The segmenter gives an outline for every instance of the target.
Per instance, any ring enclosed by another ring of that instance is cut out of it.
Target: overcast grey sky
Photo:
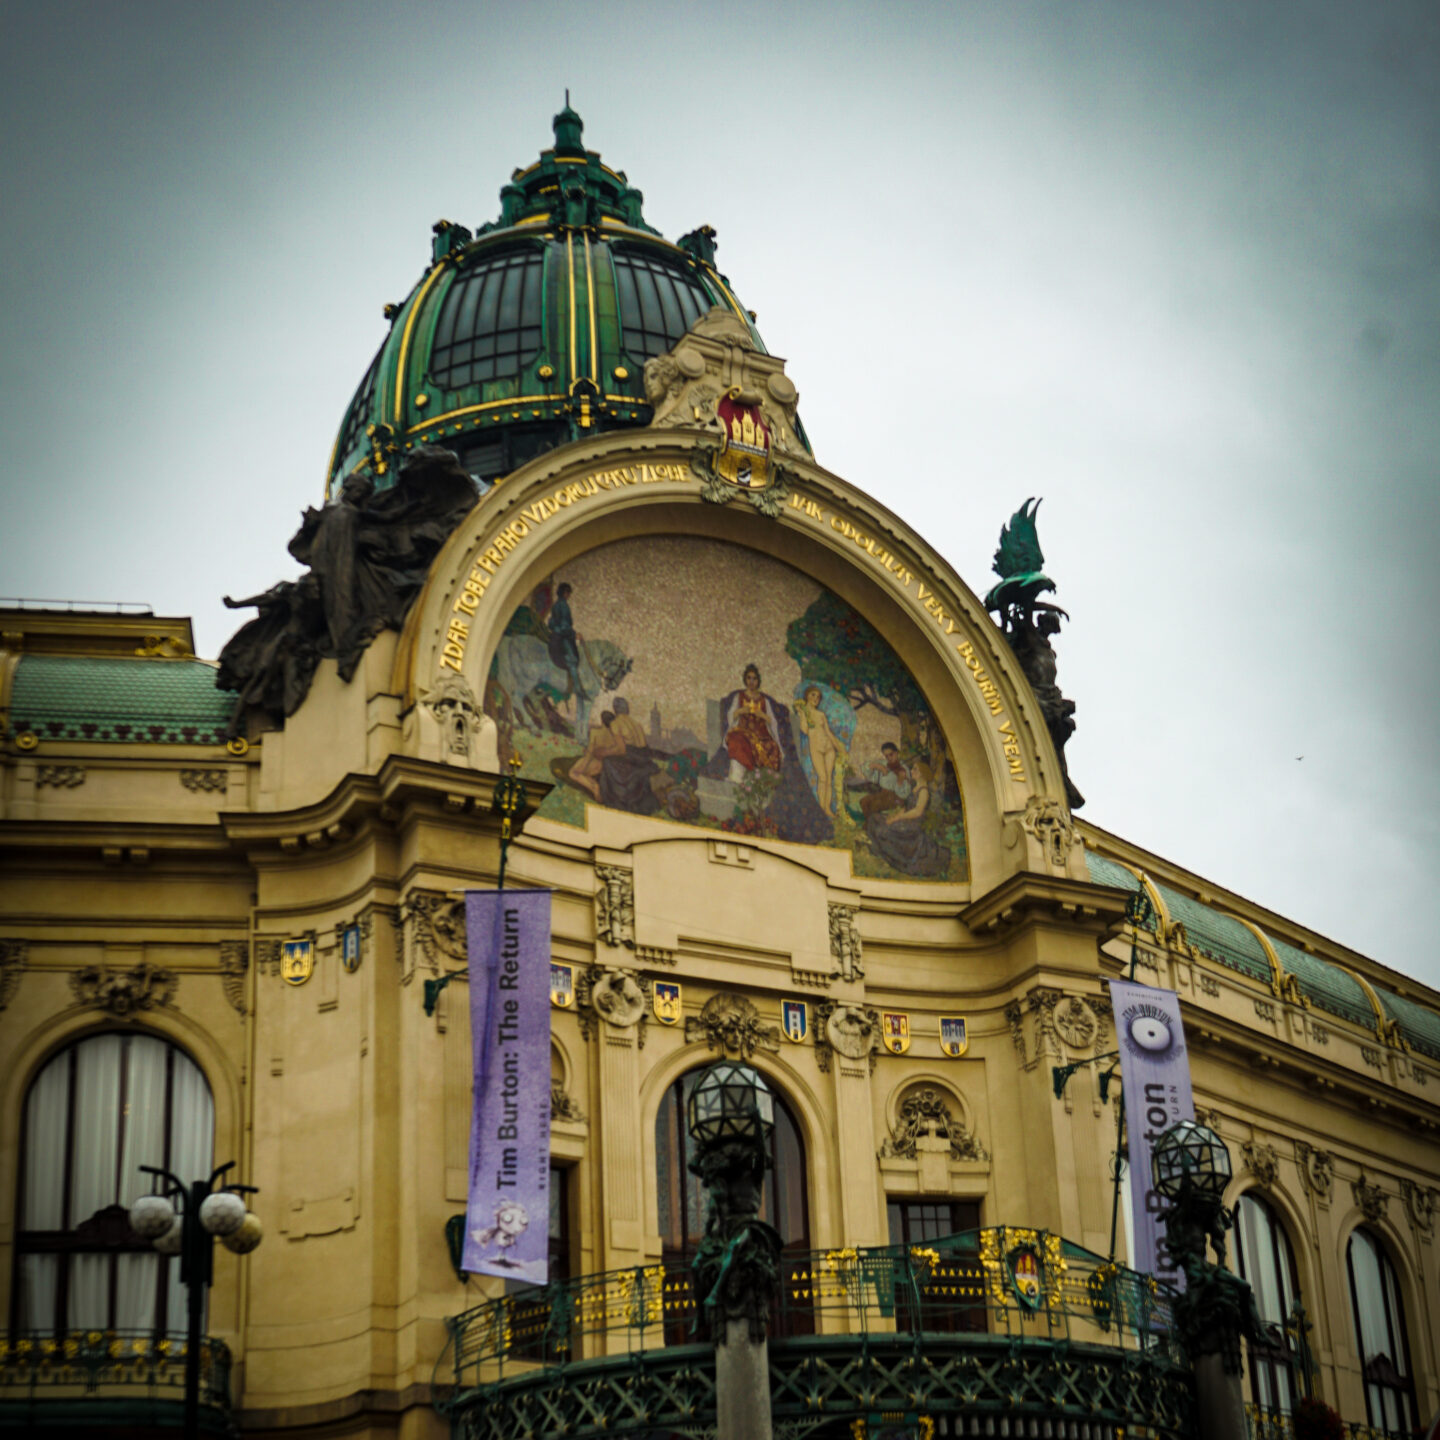
[[[1061,685],[1079,704],[1070,762],[1092,820],[1401,970],[1440,985],[1440,752],[1436,542],[1440,383],[1440,12],[1435,4],[1261,4],[646,5],[7,3],[0,46],[3,160],[0,430],[8,447],[0,586],[5,595],[139,601],[195,618],[201,651],[214,655],[234,625],[218,597],[251,593],[296,570],[283,549],[304,504],[315,502],[343,408],[385,329],[381,305],[403,298],[426,264],[432,221],[494,219],[499,185],[543,148],[567,84],[593,146],[645,191],[647,217],[672,238],[704,221],[718,228],[721,264],[798,386],[817,458],[915,523],[983,594],[998,528],[1024,497],[1039,494],[1046,564],[1073,619],[1059,645]]]

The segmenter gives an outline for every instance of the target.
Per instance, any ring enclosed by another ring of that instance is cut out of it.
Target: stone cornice
[[[1042,924],[1076,927],[1101,937],[1124,919],[1130,896],[1126,890],[1074,880],[1063,876],[1042,876],[1027,872],[1018,872],[960,911],[960,917],[974,935],[1002,933],[1023,925]]]

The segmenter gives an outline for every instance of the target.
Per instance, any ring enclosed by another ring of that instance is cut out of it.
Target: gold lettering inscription
[[[631,485],[671,481],[685,483],[693,478],[686,465],[643,463],[595,473],[568,484],[530,505],[492,537],[491,542],[478,556],[454,601],[441,652],[440,665],[461,673],[469,635],[469,620],[475,616],[493,577],[509,555],[515,552],[537,527],[558,512],[604,491],[621,490]]]

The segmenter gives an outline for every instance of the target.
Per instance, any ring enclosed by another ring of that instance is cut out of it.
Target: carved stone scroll
[[[246,1014],[245,999],[245,979],[249,966],[250,943],[244,941],[223,941],[220,946],[219,960],[222,986],[227,1000],[240,1015]]]

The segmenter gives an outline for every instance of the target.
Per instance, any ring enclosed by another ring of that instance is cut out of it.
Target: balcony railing
[[[1294,1440],[1294,1429],[1291,1417],[1247,1402],[1246,1411],[1250,1440]],[[1414,1440],[1416,1432],[1408,1430],[1392,1430],[1374,1427],[1362,1422],[1343,1422],[1343,1434],[1346,1440]]]
[[[161,1423],[172,1418],[177,1427],[183,1402],[187,1353],[187,1341],[140,1331],[80,1331],[62,1335],[16,1334],[0,1337],[0,1430],[25,1412],[33,1423],[39,1407],[77,1402],[112,1402],[117,1411]],[[227,1345],[209,1337],[200,1344],[200,1403],[204,1411],[229,1413],[231,1356]],[[215,1429],[213,1412],[207,1428]]]
[[[1041,1417],[1055,1434],[1187,1436],[1193,1402],[1188,1366],[1171,1331],[1171,1292],[1159,1283],[1043,1231],[998,1226],[908,1247],[847,1248],[785,1256],[781,1292],[772,1311],[770,1356],[774,1415],[801,1430],[872,1417],[909,1415],[919,1434],[1007,1434],[1022,1416]],[[714,1352],[697,1321],[691,1267],[658,1264],[529,1287],[478,1306],[448,1321],[450,1348],[437,1367],[437,1382],[453,1371],[454,1388],[440,1398],[465,1436],[494,1440],[552,1431],[570,1436],[663,1433],[669,1427],[714,1423]],[[1005,1430],[969,1428],[976,1419]]]

